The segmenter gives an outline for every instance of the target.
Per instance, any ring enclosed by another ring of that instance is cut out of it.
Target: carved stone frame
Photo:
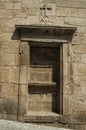
[[[24,115],[26,114],[27,110],[26,99],[27,101],[28,83],[28,79],[29,77],[27,76],[29,71],[28,72],[28,67],[30,56],[29,58],[30,52],[30,43],[33,42],[33,44],[36,42],[44,43],[45,42],[49,44],[54,43],[59,45],[60,47],[60,68],[61,66],[60,75],[60,110],[61,118],[58,119],[64,120],[64,116],[65,117],[65,121],[68,123],[71,112],[71,108],[70,99],[71,101],[70,92],[70,74],[71,56],[71,41],[73,34],[75,31],[75,27],[65,28],[63,27],[57,27],[57,34],[57,36],[52,38],[46,39],[47,38],[36,37],[34,34],[34,39],[32,35],[32,37],[28,37],[28,36],[30,32],[28,32],[28,28],[32,29],[33,32],[34,30],[34,26],[25,26],[18,25],[17,24],[16,29],[19,30],[20,36],[20,79],[18,93],[19,93],[18,100],[18,105],[19,103],[18,110],[18,120],[23,120],[24,122]],[[47,28],[53,30],[56,28],[56,27],[49,27],[42,26],[41,31],[44,27],[45,29]],[[40,29],[40,26],[35,26],[38,29]],[[59,31],[59,35],[58,33]]]

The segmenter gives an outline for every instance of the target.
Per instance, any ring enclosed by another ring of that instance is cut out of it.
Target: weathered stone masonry
[[[60,126],[70,127],[79,130],[86,130],[86,1],[84,0],[22,0],[0,0],[0,118],[5,119],[24,121],[31,121],[31,120],[36,122],[40,120],[47,122],[52,122],[52,126],[54,124]],[[42,116],[38,119],[37,115],[40,115],[39,111],[37,104],[40,104],[41,111],[46,110],[51,113],[47,113],[47,118],[46,116]],[[57,85],[58,89],[54,95],[52,100],[52,92]],[[55,71],[53,71],[51,66],[52,64],[57,64]],[[53,72],[55,76],[53,78],[54,83],[51,84]],[[32,67],[34,65],[38,65],[42,67],[40,68]],[[48,55],[44,56],[44,51],[49,53],[49,57]],[[46,65],[44,69],[41,65]],[[51,48],[46,51],[44,50],[47,48]],[[53,109],[55,113],[55,117],[53,114]],[[40,47],[41,51],[38,51]],[[53,99],[53,104],[51,103]],[[32,115],[35,113],[35,116]],[[47,92],[47,94],[44,93]]]

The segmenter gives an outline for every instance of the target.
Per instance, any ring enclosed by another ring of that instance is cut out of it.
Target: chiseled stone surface
[[[34,123],[34,125],[30,123],[20,123],[15,121],[1,120],[0,121],[0,130],[74,130],[72,129],[60,128],[52,127],[41,125],[35,125]]]
[[[32,109],[32,107],[37,105],[37,101],[41,104],[41,109],[47,104],[50,108],[51,111],[52,104],[56,104],[54,101],[51,105],[52,100],[52,96],[47,94],[47,95],[41,96],[31,93],[28,97],[29,88],[31,92],[34,90],[39,93],[40,89],[38,85],[37,89],[32,87],[31,91],[29,84],[30,79],[37,81],[37,77],[36,73],[39,73],[39,79],[41,79],[41,74],[40,70],[32,71],[32,78],[29,71],[31,71],[30,66],[30,55],[31,55],[29,43],[25,41],[21,42],[19,32],[15,32],[15,25],[36,25],[62,26],[66,27],[66,26],[70,27],[74,26],[76,27],[76,31],[71,40],[70,47],[67,43],[63,45],[63,50],[59,59],[60,67],[62,66],[64,68],[59,70],[63,72],[58,76],[60,79],[60,84],[63,85],[63,88],[57,90],[60,91],[59,97],[61,97],[59,102],[63,102],[62,108],[60,103],[59,105],[63,110],[63,118],[58,120],[56,126],[62,125],[60,126],[68,125],[65,127],[70,127],[79,130],[86,130],[86,1],[84,0],[0,0],[0,118],[13,120],[17,120],[23,121],[24,114],[27,112],[29,107]],[[43,72],[44,77],[41,81],[46,81],[47,78],[51,82],[51,77],[52,71],[48,69],[46,72],[46,80],[45,77],[45,73]],[[41,9],[45,3],[47,7],[46,11],[42,10]],[[28,108],[29,100],[30,99],[32,103]],[[43,103],[39,100],[47,101]],[[63,99],[62,97],[63,94]]]

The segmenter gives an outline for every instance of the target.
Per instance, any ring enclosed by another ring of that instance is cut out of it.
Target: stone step
[[[41,112],[37,111],[29,111],[29,113],[28,111],[26,115],[24,115],[24,121],[27,122],[54,122],[60,119],[61,119],[62,116],[53,112],[45,111],[39,111]]]

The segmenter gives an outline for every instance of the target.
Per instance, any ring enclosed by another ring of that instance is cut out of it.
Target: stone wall
[[[70,111],[69,122],[69,126],[78,130],[80,129],[85,130],[86,128],[86,1],[84,0],[0,0],[0,118],[7,119],[17,120],[18,108],[18,96],[19,74],[19,65],[20,61],[19,48],[20,41],[18,35],[13,36],[15,29],[15,25],[20,25],[41,24],[49,25],[62,26],[76,26],[77,30],[73,37],[71,44],[70,65],[70,69],[69,88],[67,83],[65,83],[66,89],[62,88],[65,93],[65,99],[67,94],[70,100],[70,104],[69,104],[71,108]],[[46,10],[46,16],[44,16],[44,12],[40,8],[45,4],[52,9],[50,10]],[[22,93],[24,93],[24,91],[22,91],[22,86],[24,85],[20,85]],[[70,93],[68,95],[67,90],[70,89]],[[25,99],[23,95],[21,100],[25,100]]]

